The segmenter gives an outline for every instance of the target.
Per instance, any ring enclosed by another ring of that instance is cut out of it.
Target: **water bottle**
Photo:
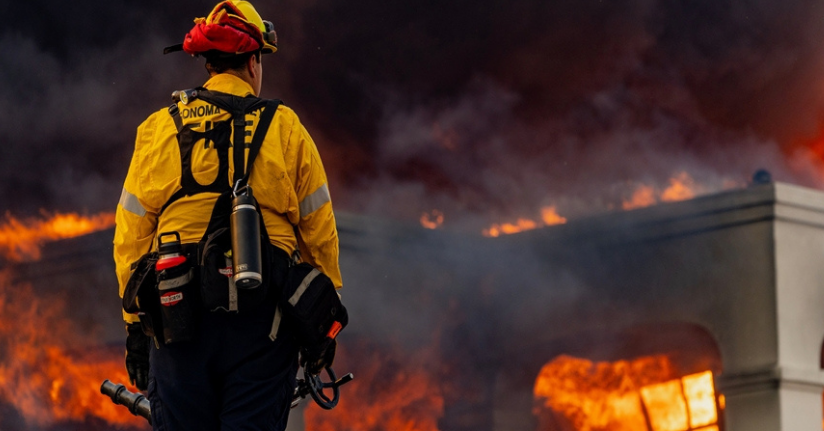
[[[163,343],[169,344],[192,339],[196,331],[197,324],[195,312],[198,300],[194,284],[196,275],[192,263],[187,261],[178,232],[167,232],[158,235],[158,259],[155,265],[156,275],[158,283],[157,287],[160,303],[160,312],[163,331]]]
[[[232,202],[232,211],[230,217],[230,224],[232,248],[232,256],[233,278],[236,287],[240,289],[253,289],[259,287],[262,282],[262,264],[259,216],[251,187],[245,186],[238,190],[236,185]]]
[[[158,237],[158,259],[155,266],[156,271],[159,271],[180,265],[186,261],[186,257],[182,254],[182,250],[180,236],[178,232],[166,232],[160,234]],[[175,236],[173,241],[163,242],[163,237]]]

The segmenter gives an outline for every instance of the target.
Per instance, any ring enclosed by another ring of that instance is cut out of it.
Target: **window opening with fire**
[[[719,431],[719,409],[723,408],[723,398],[715,396],[713,371],[707,371],[679,376],[666,354],[612,362],[598,362],[562,355],[543,366],[534,385],[535,412],[539,422],[539,431]]]

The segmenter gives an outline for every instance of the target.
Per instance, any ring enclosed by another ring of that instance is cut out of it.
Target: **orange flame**
[[[665,202],[671,202],[691,199],[695,197],[696,192],[694,190],[696,187],[695,183],[691,176],[685,172],[682,172],[670,179],[670,186],[661,193],[661,200]]]
[[[121,351],[101,351],[82,344],[71,330],[75,326],[62,316],[63,305],[60,301],[52,300],[48,301],[37,298],[29,285],[11,285],[9,272],[0,272],[0,367],[0,400],[15,407],[29,425],[44,426],[63,421],[84,421],[90,417],[96,417],[114,425],[133,426],[145,425],[144,419],[133,416],[125,408],[117,406],[98,391],[102,382],[106,378],[114,381],[128,382]]]
[[[669,179],[669,186],[657,194],[654,187],[647,185],[641,185],[637,187],[630,198],[622,202],[622,209],[627,210],[650,206],[659,202],[672,202],[691,199],[695,197],[697,193],[701,191],[701,187],[697,184],[689,174],[685,172],[681,172]]]
[[[420,222],[423,227],[429,229],[436,229],[443,225],[444,219],[444,215],[441,211],[437,210],[431,210],[433,211],[423,213],[420,218]]]
[[[545,207],[541,209],[543,223],[547,226],[566,223],[567,219],[558,215],[555,206],[551,206],[549,207]]]
[[[718,413],[712,372],[708,371],[676,378],[674,368],[667,356],[660,355],[639,358],[631,361],[604,362],[594,363],[588,360],[566,356],[560,356],[543,367],[535,383],[534,395],[541,403],[536,413],[542,414],[541,408],[548,408],[560,415],[575,431],[718,431]]]
[[[650,186],[642,185],[635,190],[632,196],[629,200],[625,200],[622,204],[623,210],[628,210],[645,207],[653,205],[657,202],[654,189]]]
[[[554,205],[541,208],[541,217],[540,221],[535,221],[530,219],[520,218],[514,223],[493,224],[488,228],[482,231],[483,235],[489,237],[497,237],[503,234],[510,234],[535,229],[540,227],[566,223],[567,219],[559,215]]]
[[[357,346],[359,361],[351,369],[356,379],[340,388],[341,393],[340,402],[334,410],[323,410],[310,400],[304,413],[305,429],[313,431],[438,431],[437,422],[443,416],[444,402],[442,390],[431,370],[432,364],[438,362],[432,349],[423,349],[413,353],[397,350],[387,351],[366,346]],[[347,356],[344,350],[339,357],[345,360]],[[342,364],[340,369],[350,369],[346,364]]]
[[[114,225],[115,214],[108,212],[90,216],[82,216],[76,213],[59,213],[52,215],[44,211],[40,211],[47,219],[29,219],[21,220],[6,214],[6,220],[0,226],[0,254],[13,261],[36,260],[40,258],[40,246],[47,241],[74,237],[105,229]]]

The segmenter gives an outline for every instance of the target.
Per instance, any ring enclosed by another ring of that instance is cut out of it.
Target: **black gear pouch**
[[[183,252],[186,256],[186,261],[172,267],[156,272],[158,301],[163,340],[165,344],[170,344],[193,340],[197,334],[202,306],[197,260],[197,244],[188,244],[183,246]],[[155,327],[155,334],[160,334]],[[152,324],[156,319],[152,317]]]
[[[279,305],[294,331],[298,343],[308,354],[310,358],[320,357],[340,330],[348,324],[348,314],[339,297],[331,279],[317,269],[307,263],[300,263],[289,268],[287,279]]]
[[[264,263],[263,284],[253,289],[240,289],[235,286],[232,269],[232,238],[228,228],[220,228],[205,238],[200,255],[200,290],[204,309],[211,312],[226,313],[247,312],[263,305],[267,297],[273,278],[270,270],[272,265],[267,265],[268,259],[264,248]]]
[[[140,325],[145,334],[151,337],[164,333],[160,316],[159,298],[156,290],[157,281],[154,267],[157,260],[157,253],[147,253],[138,261],[132,265],[132,272],[124,290],[122,301],[122,308],[128,313],[137,314],[140,318]]]
[[[203,247],[201,251],[200,269],[201,273],[201,294],[204,309],[211,312],[238,312],[238,293],[232,279],[231,246],[231,240],[228,228],[221,228],[209,235],[203,243]]]
[[[248,312],[264,305],[275,279],[272,273],[272,264],[265,264],[270,261],[268,248],[264,246],[263,253],[264,262],[263,281],[260,286],[253,289],[240,289],[235,286],[233,279],[231,248],[231,235],[228,228],[221,228],[208,235],[202,246],[200,263],[201,285],[201,294],[204,309],[211,312],[227,313],[232,312]]]

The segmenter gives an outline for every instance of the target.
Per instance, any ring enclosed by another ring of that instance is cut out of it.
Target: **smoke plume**
[[[435,207],[445,213],[446,224],[476,227],[497,219],[533,213],[546,204],[556,205],[563,216],[615,208],[640,184],[663,187],[671,177],[685,171],[705,193],[746,184],[756,168],[770,169],[775,179],[820,187],[820,160],[807,151],[819,139],[822,107],[821,5],[805,1],[769,2],[620,0],[616,1],[427,1],[404,4],[366,0],[346,2],[291,0],[258,4],[261,15],[277,23],[281,50],[265,62],[264,96],[281,98],[296,110],[318,144],[327,169],[337,209],[412,220]],[[161,56],[162,47],[179,42],[195,16],[204,16],[213,5],[207,1],[163,2],[93,1],[79,5],[40,0],[1,5],[0,103],[8,107],[0,120],[0,168],[4,174],[0,194],[6,212],[26,214],[40,209],[101,211],[113,208],[130,158],[135,127],[149,114],[167,104],[170,91],[200,85],[206,77],[199,60],[180,55]]]

